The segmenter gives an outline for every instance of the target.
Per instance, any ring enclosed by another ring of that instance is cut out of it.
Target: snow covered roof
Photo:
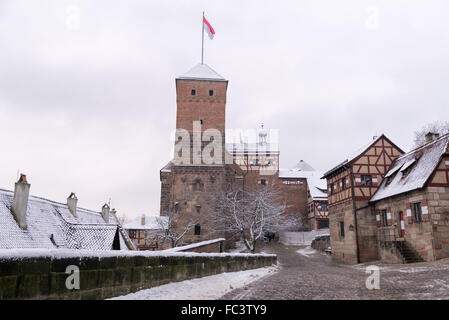
[[[370,201],[376,201],[406,192],[424,187],[426,183],[438,165],[443,154],[445,154],[449,146],[449,133],[423,146],[409,152],[397,158],[392,164],[381,185],[373,196]]]
[[[343,168],[351,164],[352,161],[356,160],[359,156],[363,154],[372,146],[378,142],[381,138],[388,140],[391,144],[395,145],[383,134],[379,136],[372,139],[368,142],[353,152],[348,155],[348,158],[333,168],[324,173],[322,178],[325,178],[329,176]],[[401,150],[401,149],[396,146],[397,149]]]
[[[142,225],[142,217],[137,218],[123,225],[123,229],[128,230],[158,230],[162,229],[161,226],[165,226],[168,222],[168,217],[166,216],[145,216],[144,225]]]
[[[223,81],[227,81],[225,78],[220,75],[210,67],[206,64],[203,64],[199,63],[194,67],[187,72],[178,77],[177,79],[181,79],[202,80]]]
[[[328,199],[327,190],[327,181],[321,178],[323,174],[323,172],[319,171],[313,171],[311,175],[307,178],[308,187],[310,192],[310,194],[313,200],[326,200]]]
[[[77,217],[75,218],[69,210],[67,205],[38,197],[30,196],[28,202],[26,215],[27,229],[21,229],[18,225],[11,211],[11,207],[13,202],[14,193],[11,191],[0,189],[0,249],[27,248],[44,248],[51,249],[58,248],[75,249],[98,250],[111,250],[114,239],[118,236],[120,241],[121,249],[127,249],[124,238],[123,231],[119,226],[113,215],[110,215],[109,224],[106,223],[100,213],[85,209],[77,208]]]
[[[292,169],[292,170],[301,171],[314,171],[315,169],[303,160],[300,160]]]
[[[310,194],[313,200],[327,200],[327,184],[326,180],[321,179],[323,172],[314,170],[312,166],[305,162],[306,161],[301,160],[296,166],[291,169],[283,169],[279,170],[279,178],[284,179],[288,178],[295,179],[306,179]]]

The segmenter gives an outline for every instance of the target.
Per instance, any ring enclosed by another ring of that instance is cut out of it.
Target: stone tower
[[[196,162],[193,158],[194,155],[200,156],[205,146],[215,139],[222,151],[221,156],[221,162],[214,163],[224,163],[225,135],[226,96],[227,92],[228,81],[212,69],[207,64],[198,64],[186,73],[176,78],[177,115],[176,122],[176,130],[186,130],[190,136],[189,140],[190,150],[190,164],[205,164],[205,160],[198,156]],[[211,139],[204,136],[205,131],[216,136]],[[193,149],[196,142],[199,149]],[[175,145],[180,141],[176,140]]]
[[[225,126],[226,98],[228,81],[216,72],[206,64],[198,64],[186,73],[176,78],[176,91],[177,107],[176,122],[177,136],[174,157],[160,172],[161,190],[161,215],[176,215],[179,229],[183,228],[194,220],[196,225],[181,242],[187,243],[210,239],[218,236],[209,234],[208,216],[211,212],[214,197],[232,187],[237,183],[242,183],[243,179],[241,169],[233,163],[232,158],[225,150]],[[187,147],[189,154],[188,161],[178,161],[186,150],[180,150],[179,146]],[[217,153],[216,149],[210,150],[211,141],[220,146],[221,153]],[[209,154],[222,161],[208,162],[206,158]],[[194,159],[195,155],[200,155],[199,161]],[[183,131],[183,135],[179,135],[179,131]]]

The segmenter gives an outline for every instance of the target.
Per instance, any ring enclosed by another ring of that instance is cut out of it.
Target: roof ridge
[[[68,207],[66,203],[58,202],[59,201],[50,200],[46,198],[38,196],[30,195],[29,197],[39,201],[43,201],[54,204]],[[99,211],[93,211],[93,210],[80,207],[77,207],[77,210],[82,210],[87,211],[92,213],[101,214]],[[14,191],[13,191],[6,189],[0,188],[0,192],[6,192],[10,193],[14,195]]]
[[[449,138],[449,136],[449,132],[441,136],[436,139],[424,144],[424,145],[418,147],[409,151],[410,152],[405,153],[397,158],[397,159],[401,159],[416,152],[425,147],[431,146],[431,145],[436,143],[445,138],[448,138]],[[449,141],[449,139],[448,139],[448,143]]]

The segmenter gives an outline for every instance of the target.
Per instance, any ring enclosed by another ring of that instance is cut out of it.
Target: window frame
[[[412,203],[413,215],[413,219],[415,223],[419,223],[423,222],[422,211],[422,207],[421,202],[414,202],[416,203]],[[418,207],[418,211],[417,209]]]
[[[344,222],[345,221],[339,221],[339,233],[341,238],[344,238],[345,237]]]
[[[387,211],[386,209],[382,209],[380,212],[381,224],[381,226],[385,227],[388,226],[388,218]]]
[[[194,235],[198,236],[201,235],[201,226],[200,224],[196,224],[194,227]]]
[[[373,185],[372,180],[372,175],[370,174],[362,174],[361,177],[361,185],[365,187],[371,187]],[[369,177],[368,184],[366,180],[366,179],[363,178],[367,178],[365,177]]]

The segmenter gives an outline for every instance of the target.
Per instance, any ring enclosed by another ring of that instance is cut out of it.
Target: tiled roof
[[[128,230],[159,230],[163,229],[163,227],[167,225],[168,221],[168,217],[166,216],[145,216],[145,223],[146,224],[142,225],[142,217],[137,218],[123,225],[123,229]]]
[[[81,208],[77,208],[77,219],[71,214],[66,204],[60,203],[37,197],[31,196],[29,198],[26,215],[27,225],[27,229],[21,229],[15,220],[11,210],[14,194],[12,191],[0,189],[0,248],[6,249],[19,248],[61,248],[95,250],[111,250],[113,242],[119,228],[118,224],[112,215],[110,215],[110,224],[105,223],[101,213]],[[124,241],[122,234],[119,230],[118,234],[121,245]],[[120,249],[127,249],[126,245],[122,245]]]

